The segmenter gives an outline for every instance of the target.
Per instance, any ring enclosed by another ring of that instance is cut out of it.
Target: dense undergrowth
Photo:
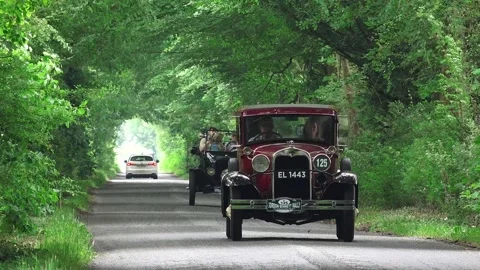
[[[94,252],[92,243],[93,238],[80,218],[86,210],[88,212],[89,202],[88,188],[94,188],[101,187],[107,179],[115,176],[116,171],[102,172],[104,171],[97,171],[94,177],[89,180],[78,181],[71,184],[76,186],[77,192],[65,198],[53,207],[51,213],[33,218],[31,222],[32,230],[26,232],[19,230],[4,230],[0,231],[0,269],[88,269],[88,265],[94,257]]]

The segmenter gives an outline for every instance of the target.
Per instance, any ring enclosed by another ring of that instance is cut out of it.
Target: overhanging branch
[[[265,91],[271,82],[274,76],[279,74],[283,74],[288,68],[292,63],[293,61],[293,57],[290,57],[289,61],[282,70],[281,70],[277,72],[272,72],[272,74],[270,76],[269,80],[266,85],[263,89],[263,91]]]

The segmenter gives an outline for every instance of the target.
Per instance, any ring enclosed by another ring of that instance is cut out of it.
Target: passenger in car
[[[200,153],[204,153],[207,149],[208,143],[212,138],[214,134],[218,131],[218,129],[214,127],[210,127],[207,132],[207,135],[202,137],[199,143],[199,149]]]
[[[235,133],[233,133],[229,142],[227,142],[225,146],[227,152],[228,151],[235,151],[236,149],[236,147],[234,146],[238,145],[238,135]]]
[[[208,151],[225,151],[225,147],[222,142],[223,140],[223,134],[216,132],[214,132],[211,137],[210,140],[207,141],[207,147]]]
[[[323,136],[322,135],[323,133],[322,122],[320,118],[311,116],[313,117],[308,118],[304,126],[304,137],[308,139],[323,140],[324,140]]]

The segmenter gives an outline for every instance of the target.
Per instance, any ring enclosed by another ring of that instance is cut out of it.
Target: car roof
[[[263,104],[259,105],[252,105],[246,106],[237,111],[237,116],[248,116],[263,115],[286,114],[308,114],[331,115],[336,115],[336,110],[333,106],[329,105],[317,104]]]
[[[148,156],[152,157],[155,155],[153,154],[145,154],[142,153],[138,154],[134,154],[130,155],[130,157],[137,156]]]

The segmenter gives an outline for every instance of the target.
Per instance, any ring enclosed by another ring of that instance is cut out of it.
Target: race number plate
[[[302,207],[301,199],[297,199],[287,198],[283,197],[285,198],[269,199],[268,198],[266,205],[266,209],[268,212],[289,213],[295,211],[299,211],[303,208]]]

